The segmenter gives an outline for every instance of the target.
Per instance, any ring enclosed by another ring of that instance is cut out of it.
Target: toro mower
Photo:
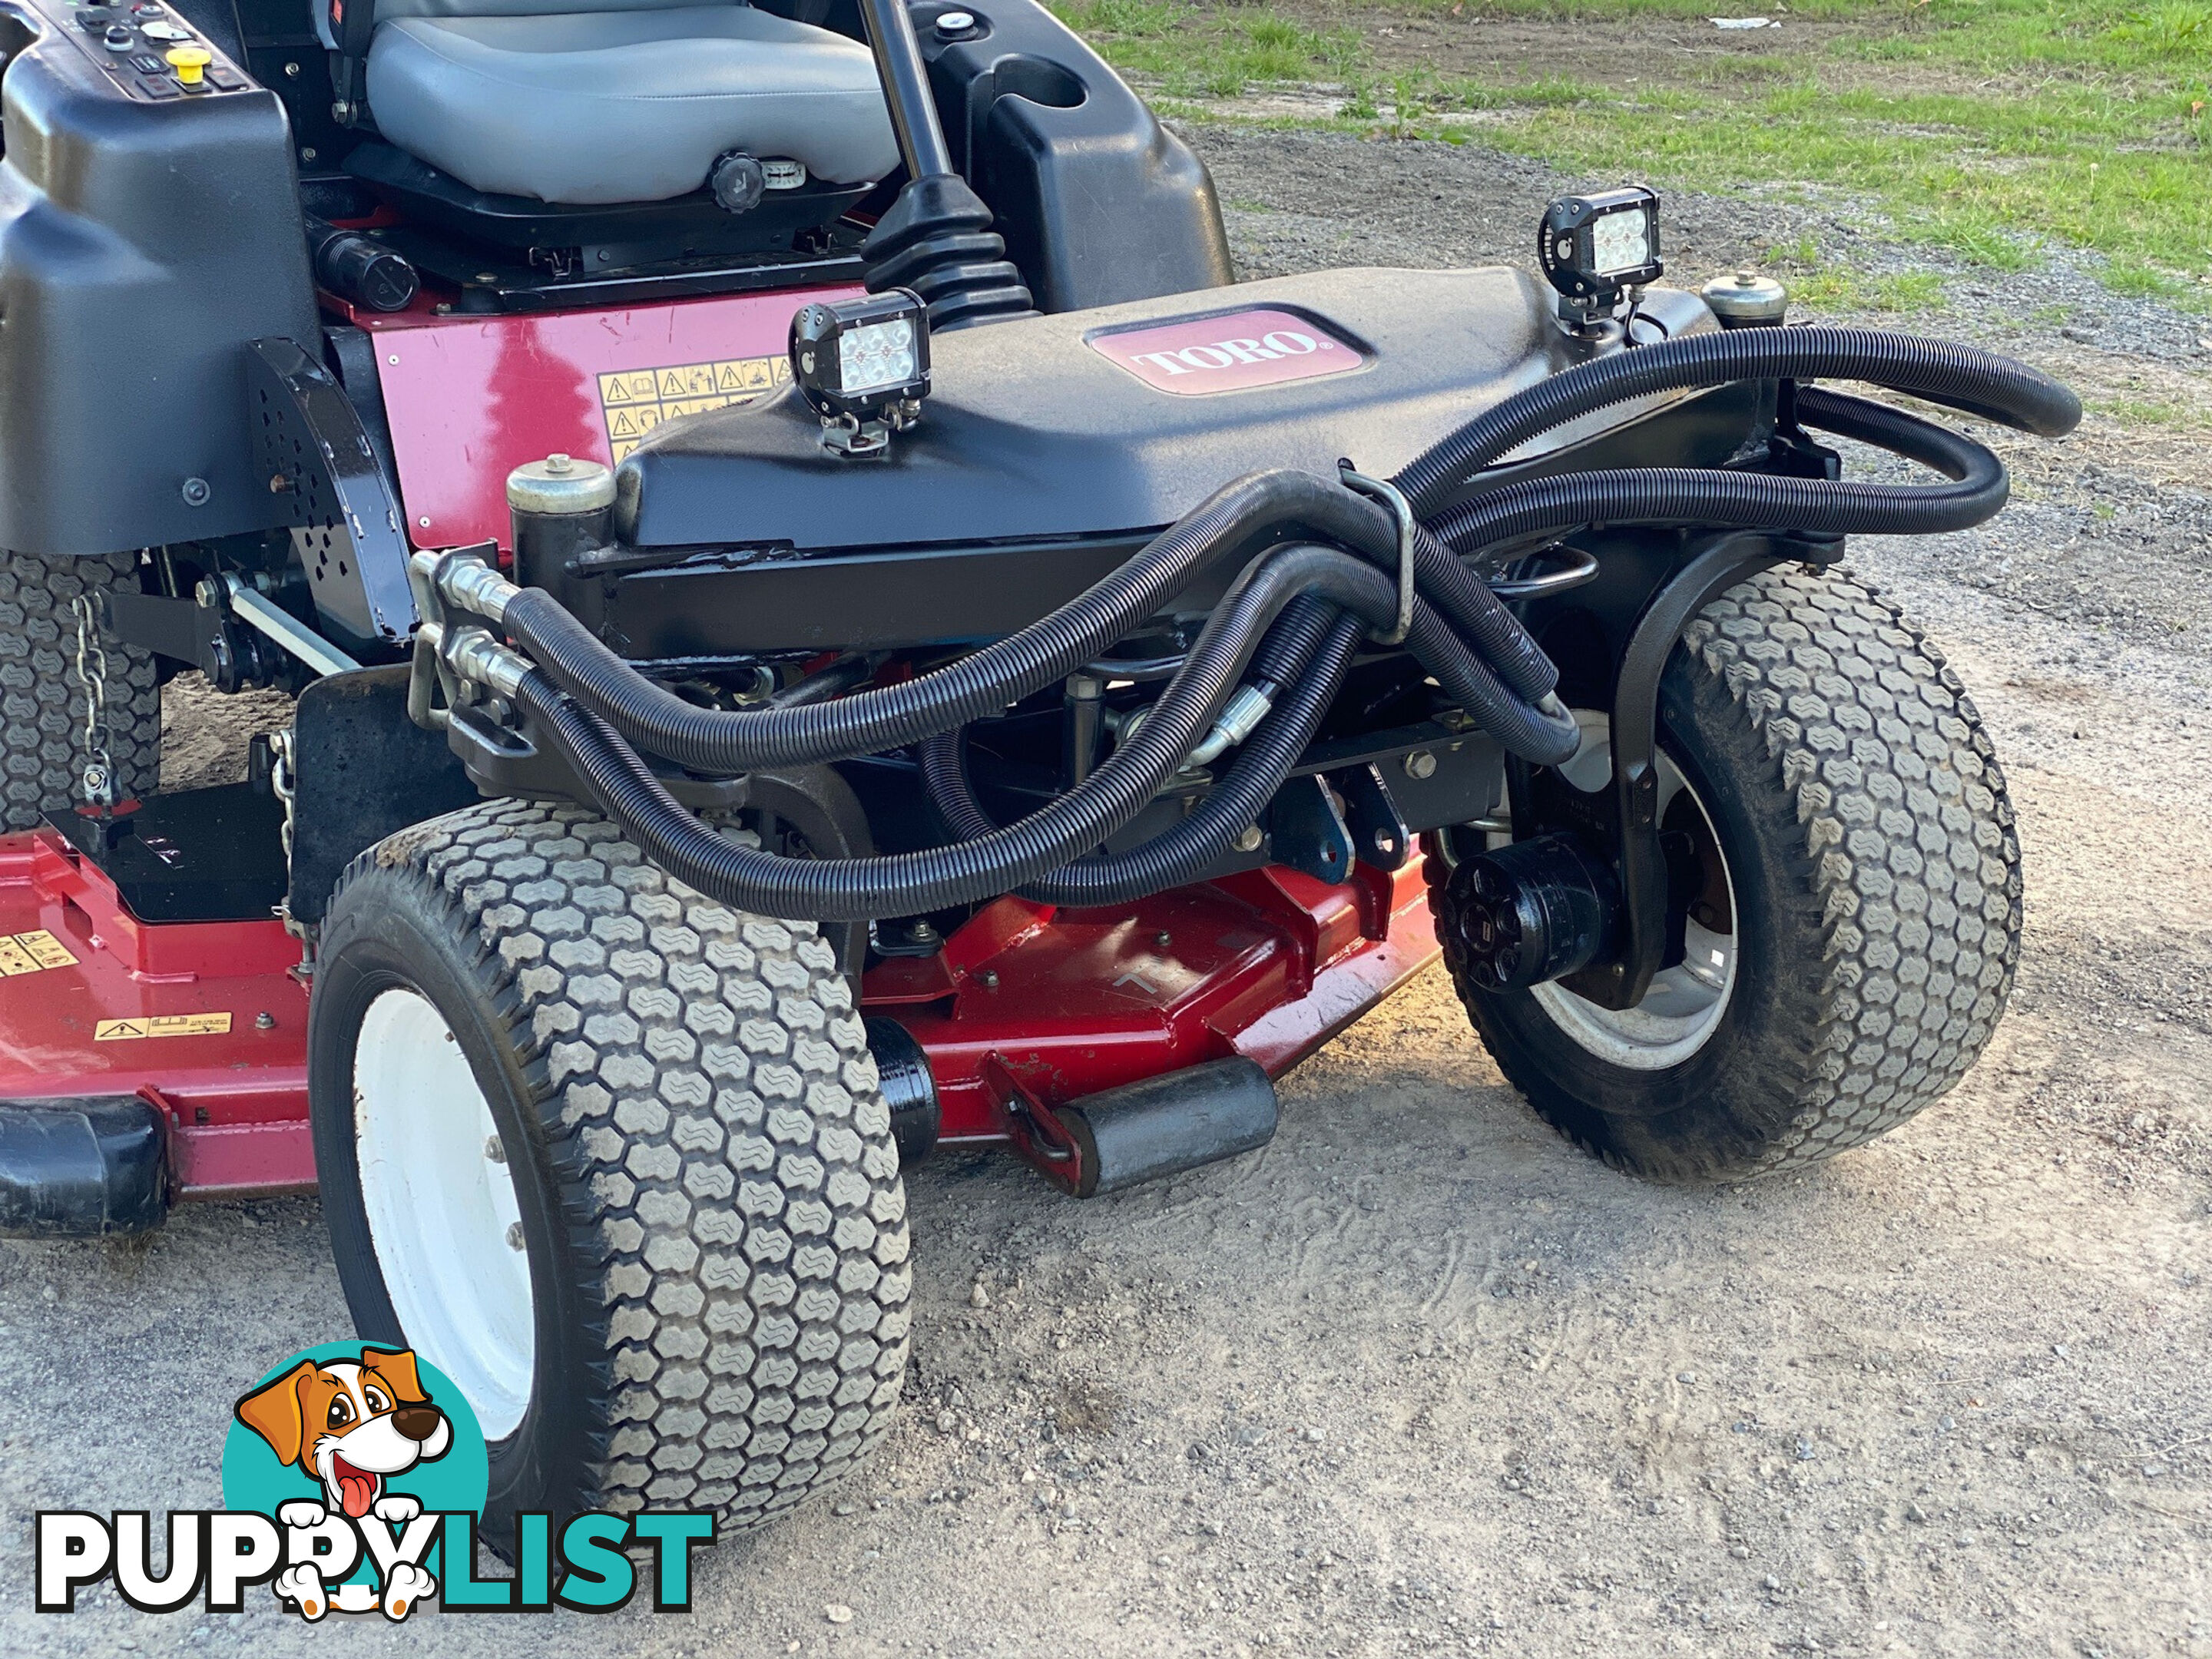
[[[2064,387],[1985,351],[1871,330],[1790,325],[1785,293],[1755,273],[1664,286],[1660,201],[1642,186],[1560,198],[1534,228],[1532,269],[1341,271],[1235,285],[1212,184],[1191,151],[1036,0],[0,0],[0,1229],[46,1237],[150,1229],[177,1200],[317,1189],[359,1334],[412,1347],[464,1391],[493,1445],[490,1512],[701,1508],[750,1524],[848,1471],[889,1422],[907,1360],[911,1271],[902,1169],[942,1142],[1002,1142],[1073,1197],[1108,1194],[1261,1146],[1277,1125],[1274,1079],[1442,953],[1479,1038],[1538,1113],[1586,1152],[1656,1181],[1730,1182],[1820,1159],[1899,1125],[1952,1087],[1990,1037],[2017,957],[2021,878],[2005,782],[1966,690],[1908,620],[1841,566],[1846,535],[1960,532],[2001,509],[2008,477],[1990,450],[1922,414],[1816,384],[1851,380],[2046,436],[2079,418]],[[179,670],[297,699],[236,785],[160,793],[161,685]],[[1910,459],[1917,483],[1844,481],[1837,438]]]

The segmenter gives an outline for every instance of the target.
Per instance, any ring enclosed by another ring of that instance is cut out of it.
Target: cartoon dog
[[[313,1473],[325,1488],[329,1507],[356,1520],[369,1514],[388,1477],[444,1455],[453,1441],[450,1423],[422,1388],[413,1352],[364,1347],[360,1362],[303,1360],[294,1370],[237,1401],[236,1417],[270,1444],[281,1462]]]
[[[400,1526],[422,1513],[418,1500],[404,1493],[386,1493],[386,1479],[445,1454],[453,1442],[451,1423],[422,1388],[413,1352],[364,1347],[360,1360],[306,1361],[236,1402],[236,1418],[268,1443],[282,1462],[314,1476],[323,1487],[324,1505],[298,1500],[281,1506],[279,1519],[289,1527],[310,1530],[325,1521],[325,1510],[343,1513],[356,1522],[372,1514],[391,1525]],[[334,1603],[342,1611],[365,1611],[377,1601],[349,1594],[368,1587],[347,1584],[330,1594],[313,1566],[300,1566],[282,1576],[276,1588],[312,1620]],[[387,1617],[403,1618],[407,1605],[434,1586],[420,1569],[400,1564],[382,1597]]]

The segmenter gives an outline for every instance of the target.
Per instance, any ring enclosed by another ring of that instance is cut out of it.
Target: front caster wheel
[[[889,1424],[905,1365],[910,1282],[905,1198],[876,1068],[832,951],[811,926],[733,914],[653,869],[606,821],[573,808],[499,800],[404,830],[356,860],[331,904],[318,957],[309,1035],[312,1113],[324,1208],[356,1328],[365,1339],[412,1346],[462,1389],[492,1445],[487,1541],[509,1539],[516,1512],[712,1509],[732,1528],[764,1521],[847,1471]]]
[[[1635,1009],[1608,1011],[1554,982],[1505,993],[1486,989],[1469,969],[1474,899],[1442,843],[1428,864],[1439,936],[1462,1002],[1505,1076],[1561,1133],[1615,1165],[1661,1181],[1729,1181],[1808,1164],[1894,1128],[1949,1090],[1978,1056],[2002,1013],[2017,957],[2021,921],[2019,847],[2002,777],[1977,714],[1955,676],[1892,605],[1847,576],[1790,570],[1761,573],[1715,599],[1686,629],[1662,678],[1660,805],[1675,891],[1668,965]],[[1611,751],[1603,715],[1586,716],[1584,747],[1560,771],[1575,789],[1608,789]]]

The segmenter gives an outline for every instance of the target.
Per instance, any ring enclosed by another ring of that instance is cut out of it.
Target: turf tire
[[[1642,1072],[1607,1062],[1570,1037],[1528,992],[1492,994],[1466,975],[1445,858],[1432,847],[1428,872],[1441,941],[1461,999],[1504,1075],[1562,1135],[1616,1167],[1662,1182],[1728,1182],[1805,1166],[1897,1127],[1954,1087],[1987,1043],[2004,1006],[2017,961],[2021,919],[2020,849],[2004,781],[1976,709],[1944,659],[1885,598],[1847,574],[1785,568],[1752,577],[1712,601],[1686,629],[1662,678],[1662,743],[1712,818],[1735,889],[1741,958],[1729,1006],[1704,1047],[1669,1069]]]
[[[495,800],[401,831],[360,858],[340,883],[320,939],[310,1025],[311,1098],[321,1189],[340,1276],[361,1336],[404,1343],[368,1228],[355,1149],[354,1054],[364,1013],[384,988],[415,988],[448,1021],[491,1110],[516,1188],[530,1267],[536,1345],[529,1401],[518,1428],[494,1444],[484,1537],[500,1546],[519,1510],[711,1509],[732,1529],[763,1522],[848,1470],[890,1423],[905,1365],[911,1285],[904,1192],[875,1065],[830,949],[811,926],[733,914],[656,870],[604,819],[568,806]]]

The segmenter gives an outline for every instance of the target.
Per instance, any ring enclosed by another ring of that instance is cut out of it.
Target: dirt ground
[[[2212,1656],[2212,503],[2204,494],[2206,374],[2192,320],[2111,299],[2066,265],[1987,282],[1929,325],[2002,343],[2116,401],[2148,387],[2186,418],[2134,426],[2103,415],[2056,447],[2008,441],[2018,501],[1994,527],[1928,544],[1862,543],[1853,562],[1917,612],[1974,691],[2009,771],[2027,864],[2027,947],[2013,1008],[1984,1060],[1952,1097],[1889,1139],[1799,1177],[1733,1190],[1659,1190],[1607,1172],[1549,1134],[1503,1085],[1433,971],[1285,1081],[1283,1130],[1266,1151],[1151,1188],[1078,1206],[999,1155],[940,1156],[910,1176],[921,1287],[908,1410],[866,1471],[773,1531],[724,1543],[703,1571],[694,1617],[439,1620],[417,1632],[442,1652],[769,1655],[1736,1655]],[[143,1246],[0,1247],[0,1650],[347,1652],[392,1641],[380,1628],[299,1629],[264,1603],[239,1619],[143,1619],[100,1590],[72,1620],[30,1613],[27,1515],[40,1506],[212,1505],[228,1401],[255,1368],[348,1328],[312,1200],[189,1208]],[[1556,177],[1479,150],[1200,131],[1246,271],[1514,258]],[[1909,258],[1853,214],[1689,200],[1669,207],[1678,272],[1729,267],[1784,228],[1849,250],[1870,268]],[[172,781],[218,776],[241,752],[178,687]],[[2078,338],[2021,319],[2059,303]]]

